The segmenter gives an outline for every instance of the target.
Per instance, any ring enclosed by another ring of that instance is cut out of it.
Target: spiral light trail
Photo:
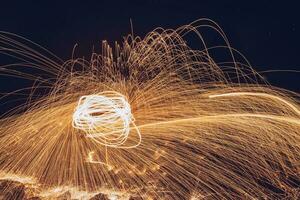
[[[95,95],[81,96],[78,105],[73,115],[73,127],[80,129],[84,131],[88,134],[87,136],[93,139],[97,142],[103,145],[113,147],[119,147],[125,143],[129,135],[130,131],[130,124],[132,123],[136,129],[139,136],[141,138],[140,132],[133,122],[133,118],[130,106],[125,97],[117,92],[110,91],[106,91]],[[139,143],[131,147],[135,147],[139,145],[140,141]]]

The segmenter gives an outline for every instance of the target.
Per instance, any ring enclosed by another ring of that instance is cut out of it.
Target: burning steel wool
[[[7,199],[147,199],[285,199],[300,199],[300,109],[299,94],[271,86],[255,71],[241,54],[232,48],[222,30],[212,21],[204,19],[174,30],[157,28],[143,38],[130,35],[124,38],[123,44],[117,44],[112,48],[104,40],[101,54],[93,53],[89,61],[81,58],[73,58],[67,61],[62,60],[43,48],[19,36],[4,32],[0,32],[0,53],[11,56],[18,61],[0,66],[0,74],[32,81],[34,86],[6,94],[2,94],[1,101],[10,96],[20,98],[29,93],[27,102],[2,115],[0,119],[0,199]],[[209,27],[219,33],[225,44],[215,47],[209,47],[200,31]],[[186,37],[190,34],[196,35],[205,48],[197,50],[189,48]],[[222,49],[230,59],[220,62],[211,55],[215,49]],[[29,73],[33,68],[36,73]]]
[[[79,101],[77,108],[73,115],[73,127],[80,129],[88,133],[88,137],[90,137],[100,144],[112,147],[117,147],[124,144],[129,136],[130,130],[130,125],[132,122],[141,138],[140,132],[137,127],[134,125],[130,106],[125,97],[117,92],[110,91],[106,91],[96,95],[82,96]],[[132,146],[133,147],[139,146],[138,145]]]

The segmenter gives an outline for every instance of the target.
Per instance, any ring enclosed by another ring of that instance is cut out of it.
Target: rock
[[[17,200],[21,200],[26,199],[25,190],[25,186],[22,184],[14,181],[6,180],[1,180],[0,183],[0,189],[1,199]]]
[[[107,195],[101,193],[100,195],[100,193],[96,195],[89,200],[109,200],[109,197],[108,199]]]

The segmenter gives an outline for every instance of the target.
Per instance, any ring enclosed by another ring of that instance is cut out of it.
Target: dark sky
[[[79,44],[78,54],[82,56],[89,56],[94,46],[100,45],[100,41],[104,39],[112,42],[116,40],[121,41],[122,37],[131,32],[130,19],[132,19],[135,35],[144,35],[158,26],[165,28],[175,28],[203,17],[212,19],[220,25],[227,35],[232,46],[239,50],[248,58],[255,69],[259,71],[270,70],[300,70],[299,54],[300,50],[300,18],[299,5],[294,1],[277,1],[283,3],[277,3],[273,1],[230,1],[174,1],[143,0],[137,1],[104,1],[83,1],[79,3],[63,1],[56,3],[52,1],[31,1],[25,0],[18,3],[7,3],[1,2],[0,9],[0,30],[11,32],[25,37],[47,48],[65,60],[70,58],[72,49],[75,43]],[[265,73],[268,81],[275,85],[298,92],[300,92],[300,73],[282,72]],[[5,90],[9,87],[18,89],[18,82],[7,84],[7,79],[0,78],[0,92]],[[12,87],[15,83],[16,87]]]

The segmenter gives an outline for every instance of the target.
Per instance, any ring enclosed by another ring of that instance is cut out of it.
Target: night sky
[[[210,18],[219,24],[227,35],[232,46],[245,55],[256,71],[275,70],[300,70],[299,54],[300,50],[300,18],[299,5],[290,1],[279,1],[285,4],[274,3],[274,1],[247,1],[237,1],[233,2],[229,1],[160,1],[156,0],[148,1],[118,1],[98,1],[91,2],[83,1],[79,4],[73,1],[56,3],[49,1],[18,1],[24,3],[7,3],[1,2],[0,9],[0,30],[17,34],[25,37],[48,49],[64,60],[69,59],[75,43],[79,45],[75,54],[79,56],[89,57],[93,48],[100,48],[100,40],[117,41],[122,41],[122,37],[131,32],[130,19],[132,20],[135,35],[143,36],[157,27],[170,28],[176,28],[200,18]],[[300,92],[300,72],[273,72],[271,73],[263,74],[271,84],[294,91]],[[0,92],[22,88],[22,82],[0,77]],[[0,65],[5,64],[3,60],[0,56]],[[213,42],[214,38],[207,37]],[[194,44],[193,48],[198,48]]]

